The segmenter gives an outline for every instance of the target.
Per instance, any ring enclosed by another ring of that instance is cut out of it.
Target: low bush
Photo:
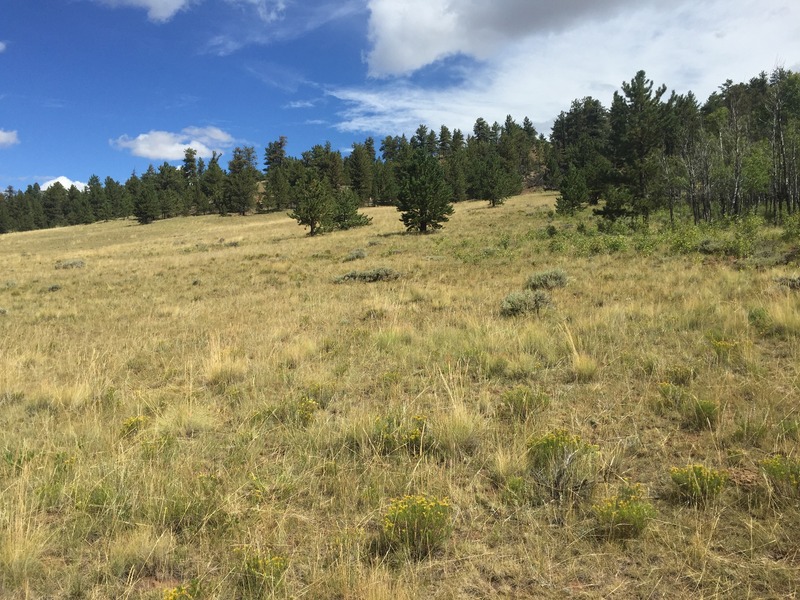
[[[531,313],[538,314],[544,309],[552,305],[549,293],[543,290],[533,290],[528,289],[510,293],[503,301],[500,309],[501,315],[508,317],[520,316]]]
[[[717,403],[711,400],[693,399],[681,405],[680,410],[682,419],[682,423],[685,428],[695,431],[715,429],[719,421],[719,408]]]
[[[626,485],[622,486],[616,495],[609,497],[592,507],[592,512],[597,524],[596,534],[600,537],[620,540],[634,538],[642,534],[650,520],[656,515],[656,509],[644,496],[644,489],[640,484]]]
[[[363,249],[353,249],[343,260],[343,262],[350,262],[366,258],[367,254]]]
[[[563,430],[556,430],[542,436],[534,438],[528,442],[528,458],[533,477],[539,488],[542,499],[548,498],[560,501],[572,502],[588,496],[596,483],[597,477],[597,460],[598,448],[581,440],[579,436],[571,435]]]
[[[567,275],[562,269],[556,269],[537,273],[530,276],[526,283],[525,288],[531,290],[541,290],[539,289],[550,290],[566,286],[568,280]]]
[[[781,455],[777,455],[761,461],[760,467],[766,476],[774,492],[786,498],[796,498],[800,497],[800,459],[789,457]]]
[[[550,398],[545,394],[539,390],[535,390],[528,386],[520,385],[504,393],[501,398],[500,412],[505,416],[516,419],[525,420],[534,415],[540,413],[550,405]]]
[[[85,261],[78,259],[67,259],[55,262],[55,269],[70,269],[85,268]]]
[[[800,290],[800,276],[790,277],[779,277],[774,280],[779,284],[793,290]]]
[[[379,267],[368,271],[352,271],[334,279],[334,283],[342,283],[350,281],[363,282],[370,283],[384,281],[392,281],[400,278],[401,274],[391,269],[383,267]]]
[[[281,556],[249,549],[238,550],[240,558],[238,569],[238,578],[237,585],[241,598],[255,600],[274,596],[275,591],[281,586],[288,564],[286,559]]]
[[[413,558],[422,558],[441,548],[452,533],[451,507],[448,499],[424,495],[408,495],[392,500],[383,518],[382,532],[391,549],[407,551]]]
[[[729,478],[725,472],[697,464],[680,467],[673,467],[670,472],[676,495],[679,500],[696,505],[702,505],[716,498],[723,490]]]

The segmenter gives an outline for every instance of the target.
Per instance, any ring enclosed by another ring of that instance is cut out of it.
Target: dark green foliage
[[[371,202],[373,193],[374,169],[374,147],[371,154],[368,148],[365,144],[353,144],[353,150],[346,162],[347,171],[349,178],[350,186],[360,203],[366,205]]]
[[[256,201],[256,195],[259,178],[259,172],[256,166],[256,154],[254,147],[234,148],[233,156],[229,164],[229,171],[225,188],[225,205],[227,209],[242,215],[246,214],[253,209]]]
[[[542,289],[549,290],[566,286],[568,279],[567,274],[561,269],[553,269],[553,270],[535,273],[529,277],[525,285],[526,289],[533,290]]]
[[[151,165],[146,173],[140,178],[133,174],[126,183],[126,187],[130,192],[133,199],[133,214],[140,224],[149,224],[159,217],[159,205],[158,196],[156,191],[155,172]]]
[[[552,302],[550,296],[546,291],[539,289],[533,290],[527,289],[522,291],[512,292],[503,300],[500,310],[501,315],[508,317],[520,316],[531,313],[538,314],[544,309],[551,306]]]
[[[206,169],[200,180],[201,190],[210,206],[214,208],[219,214],[227,214],[228,210],[226,203],[225,188],[226,175],[218,163],[221,156],[214,152]]]
[[[399,167],[397,176],[399,188],[397,209],[402,213],[401,219],[408,231],[416,231],[424,233],[441,228],[453,211],[453,207],[450,201],[452,193],[445,179],[443,170],[437,160],[423,149],[419,148],[412,151]]]
[[[326,223],[330,223],[335,212],[336,204],[334,194],[326,180],[318,179],[311,179],[298,186],[296,193],[296,207],[289,217],[297,220],[299,224],[309,228],[309,235],[313,236],[322,232]]]
[[[334,283],[342,283],[350,281],[363,282],[369,283],[383,281],[391,281],[400,278],[400,273],[388,268],[380,267],[366,271],[352,271],[344,275],[335,278]]]
[[[371,224],[371,218],[357,211],[360,204],[358,196],[350,188],[342,188],[334,194],[334,203],[329,225],[333,228],[346,230],[352,228]]]
[[[560,195],[556,201],[556,212],[563,215],[570,215],[581,208],[583,204],[589,201],[589,191],[584,174],[580,169],[570,166],[562,182],[560,189]]]

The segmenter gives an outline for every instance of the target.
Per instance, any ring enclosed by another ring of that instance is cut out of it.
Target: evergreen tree
[[[46,227],[58,227],[66,224],[66,219],[64,213],[65,208],[68,202],[68,195],[67,191],[60,182],[56,182],[44,191],[42,200],[46,223]]]
[[[376,161],[374,171],[374,187],[375,191],[374,200],[376,204],[383,205],[393,205],[396,203],[398,191],[395,173],[395,166],[394,162],[380,161]]]
[[[139,223],[143,225],[149,224],[158,218],[161,213],[162,208],[157,189],[156,176],[151,164],[147,173],[145,173],[141,179],[133,180],[128,180],[131,185],[131,189],[135,191],[133,207],[133,213]]]
[[[87,186],[84,192],[90,205],[93,217],[92,221],[105,221],[109,219],[111,215],[105,191],[99,177],[95,174],[90,176]]]
[[[221,215],[226,215],[229,209],[226,204],[226,197],[225,190],[226,176],[224,171],[219,165],[219,159],[222,157],[214,151],[208,165],[201,179],[201,190],[211,206]]]
[[[587,185],[585,176],[580,169],[570,166],[561,184],[560,195],[556,201],[556,212],[563,215],[570,215],[580,208],[582,204],[589,200],[589,189]]]
[[[279,140],[271,142],[268,145],[265,149],[264,172],[268,173],[270,169],[276,169],[282,166],[287,157],[286,152],[286,148],[288,141],[285,136],[280,136]]]
[[[318,178],[325,179],[332,189],[338,189],[344,182],[344,169],[342,157],[340,151],[333,151],[330,142],[326,142],[325,145],[315,145],[309,151],[302,153],[302,160],[305,167],[313,172],[313,177]]]
[[[330,223],[333,228],[346,230],[352,228],[370,224],[372,219],[364,214],[357,212],[360,205],[360,199],[353,190],[344,187],[337,190],[334,194],[334,204],[331,216]]]
[[[7,233],[14,229],[9,213],[8,205],[14,194],[14,189],[10,185],[5,192],[0,192],[0,234]]]
[[[104,187],[109,213],[109,218],[126,218],[132,214],[132,203],[125,187],[109,176],[104,181]]]
[[[324,179],[311,177],[296,188],[296,205],[294,211],[289,214],[289,218],[296,219],[299,224],[309,228],[309,235],[313,236],[323,232],[325,227],[330,224],[335,211],[335,205],[334,194],[329,183]]]
[[[367,147],[363,144],[354,143],[352,152],[348,158],[346,164],[351,187],[362,204],[366,205],[371,202],[373,189],[374,163],[374,158],[371,158]]]
[[[568,112],[562,111],[555,121],[550,138],[553,152],[552,156],[557,164],[557,168],[552,167],[558,174],[552,178],[558,186],[560,180],[571,166],[579,169],[585,177],[590,196],[590,202],[597,203],[602,196],[605,187],[610,180],[611,163],[608,158],[610,129],[608,112],[599,101],[591,97],[586,97],[581,100],[574,100]]]
[[[234,149],[232,160],[229,163],[228,176],[225,189],[227,208],[243,215],[252,210],[255,204],[259,178],[259,173],[256,166],[256,155],[253,147],[238,147]]]
[[[184,180],[184,197],[182,203],[185,210],[189,213],[193,213],[201,214],[208,211],[208,202],[203,193],[200,183],[201,172],[199,167],[196,150],[188,146],[185,150],[183,162],[181,169]]]
[[[408,231],[418,231],[422,233],[441,228],[443,223],[448,221],[448,216],[453,213],[453,207],[450,201],[452,193],[446,181],[444,173],[437,159],[429,154],[424,148],[417,148],[409,153],[409,157],[400,164],[398,171],[398,209],[401,213],[401,219]]]
[[[91,206],[85,192],[80,191],[75,185],[71,185],[68,191],[67,212],[67,221],[69,225],[88,224],[93,222],[94,218]]]
[[[624,195],[631,199],[631,206],[623,208],[623,212],[646,217],[656,207],[653,196],[649,192],[657,171],[653,157],[656,152],[664,148],[665,140],[665,119],[669,109],[661,101],[667,87],[663,85],[653,90],[653,82],[647,78],[644,71],[639,71],[631,81],[622,83],[622,94],[615,92],[610,114],[611,136],[611,152],[619,183],[627,189],[629,193]]]

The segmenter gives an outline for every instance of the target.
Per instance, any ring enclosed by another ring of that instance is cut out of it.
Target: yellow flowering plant
[[[448,498],[440,498],[424,495],[407,495],[392,500],[383,518],[382,528],[386,541],[395,549],[405,548],[412,556],[419,558],[428,555],[442,546],[452,533],[451,505]]]

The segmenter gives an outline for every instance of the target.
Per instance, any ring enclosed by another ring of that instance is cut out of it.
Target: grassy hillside
[[[514,197],[496,210],[477,203],[460,204],[446,229],[430,236],[406,235],[393,208],[370,208],[371,227],[311,238],[284,215],[184,218],[140,226],[129,221],[0,236],[0,598],[525,598],[792,597],[800,593],[800,295],[777,278],[797,276],[796,265],[756,267],[669,250],[680,246],[664,237],[583,236],[551,215],[552,194]],[[502,315],[503,301],[535,275],[561,269],[567,285],[549,290],[550,304],[518,317]],[[419,508],[429,520],[409,539],[391,528],[412,509],[391,502],[409,495],[427,499]],[[378,268],[400,277],[369,283],[357,280]],[[709,471],[670,471],[697,464]]]

